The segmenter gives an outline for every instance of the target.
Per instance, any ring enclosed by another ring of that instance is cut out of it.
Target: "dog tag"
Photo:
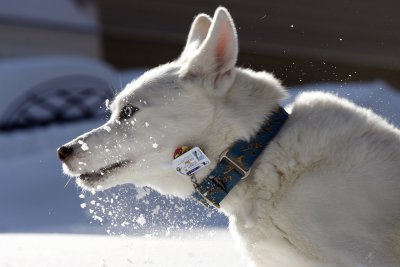
[[[177,173],[183,176],[190,176],[198,171],[203,168],[210,164],[210,160],[207,157],[201,150],[199,147],[195,147],[190,150],[173,160],[173,168],[175,169]]]

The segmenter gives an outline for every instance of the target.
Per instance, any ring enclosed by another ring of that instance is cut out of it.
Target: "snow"
[[[225,231],[217,231],[210,234],[200,234],[188,236],[184,234],[180,237],[161,238],[129,237],[114,237],[98,235],[32,234],[0,234],[0,266],[28,266],[32,267],[55,266],[63,267],[76,266],[111,266],[126,267],[155,266],[173,266],[177,267],[200,266],[218,267],[222,265],[233,267],[246,266],[245,261],[235,247],[231,236]]]
[[[82,145],[81,146],[81,148],[83,151],[87,151],[89,148],[87,144],[88,143],[83,142],[82,140],[78,140],[78,144]],[[86,164],[82,162],[82,166],[84,164]]]
[[[137,218],[136,222],[142,226],[145,224],[146,224],[146,220],[143,215],[144,214],[140,214],[139,218]]]

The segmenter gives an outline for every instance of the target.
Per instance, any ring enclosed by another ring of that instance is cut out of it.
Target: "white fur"
[[[312,92],[300,95],[288,110],[291,114],[284,126],[255,164],[252,175],[239,183],[221,204],[221,210],[230,217],[230,228],[255,266],[388,266],[400,266],[400,167],[400,132],[380,117],[343,99],[327,93]],[[190,180],[177,175],[170,167],[173,151],[181,145],[201,146],[214,164],[197,174],[197,179],[202,180],[215,165],[221,152],[238,139],[248,139],[257,131],[263,121],[285,95],[282,85],[270,74],[235,67],[238,50],[236,31],[232,20],[226,9],[218,7],[212,19],[203,13],[194,20],[183,54],[177,60],[149,71],[131,83],[116,97],[111,106],[112,116],[106,124],[73,140],[68,145],[74,148],[74,155],[63,162],[65,172],[75,177],[123,160],[126,164],[91,182],[77,178],[78,184],[84,188],[104,189],[121,183],[133,183],[139,186],[150,186],[163,193],[186,197],[194,191]],[[141,109],[131,119],[121,120],[117,117],[126,102]]]

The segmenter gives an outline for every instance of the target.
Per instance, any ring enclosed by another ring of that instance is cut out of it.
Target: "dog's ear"
[[[204,40],[207,36],[211,23],[211,17],[206,14],[198,14],[192,23],[191,27],[187,40],[185,47],[181,55],[178,60],[183,61],[187,60],[190,56],[190,54],[194,52],[200,47]]]
[[[237,60],[238,48],[238,44],[236,30],[232,19],[228,11],[224,7],[219,7],[215,12],[210,28],[206,37],[199,48],[191,54],[181,73],[181,78],[184,80],[188,80],[217,93],[215,94],[222,95],[229,88],[233,81],[234,77],[234,68]]]

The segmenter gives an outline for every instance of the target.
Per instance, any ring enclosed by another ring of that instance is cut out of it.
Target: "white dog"
[[[206,202],[216,206],[230,218],[230,227],[249,257],[256,266],[376,266],[400,266],[400,132],[374,113],[330,94],[315,92],[301,94],[286,111],[291,115],[277,119],[279,124],[265,149],[256,159],[248,176],[238,182],[223,200]],[[108,122],[59,148],[58,153],[66,173],[77,178],[77,184],[86,189],[105,189],[118,184],[133,183],[138,186],[149,186],[165,194],[187,197],[195,192],[194,186],[215,182],[209,173],[218,168],[221,153],[240,139],[250,143],[262,130],[268,134],[270,119],[280,112],[278,103],[286,94],[279,81],[270,74],[235,67],[238,51],[238,44],[235,27],[227,10],[219,7],[212,18],[204,14],[197,15],[193,23],[184,50],[179,59],[153,69],[129,84],[110,104],[112,115]],[[172,156],[175,150],[183,145],[201,148],[211,163],[190,177],[180,176],[172,167]],[[239,174],[248,170],[240,161],[232,162],[224,162]],[[202,192],[204,199],[209,196]]]

